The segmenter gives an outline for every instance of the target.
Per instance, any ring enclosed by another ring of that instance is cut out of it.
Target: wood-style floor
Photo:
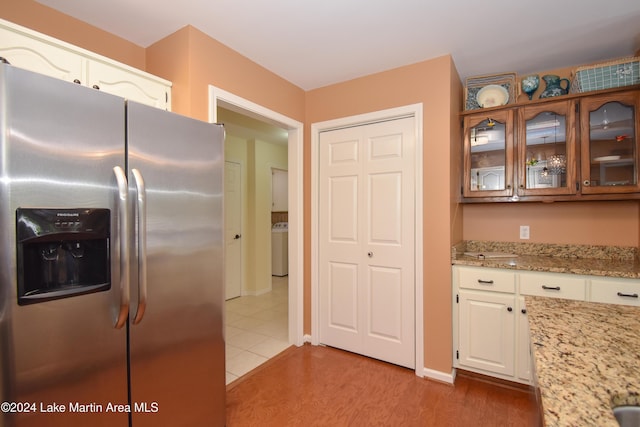
[[[227,386],[227,427],[243,426],[418,426],[514,426],[523,427],[539,425],[538,414],[534,393],[527,389],[494,384],[466,375],[458,375],[454,386],[419,377],[411,370],[332,348],[306,345],[298,348],[292,347]]]

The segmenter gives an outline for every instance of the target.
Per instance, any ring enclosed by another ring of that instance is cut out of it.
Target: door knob
[[[371,251],[367,253],[368,257],[371,258],[373,257],[373,251],[372,253]]]
[[[236,240],[241,238],[241,235],[240,234],[236,234],[234,238]]]

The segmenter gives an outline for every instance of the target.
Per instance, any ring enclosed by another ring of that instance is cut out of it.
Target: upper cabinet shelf
[[[640,87],[632,87],[571,95],[462,113],[463,125],[463,172],[461,193],[463,202],[495,202],[577,200],[615,200],[640,198],[638,131],[640,127]]]

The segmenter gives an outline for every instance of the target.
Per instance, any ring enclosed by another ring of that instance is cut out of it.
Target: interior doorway
[[[286,319],[285,331],[282,340],[288,345],[303,345],[302,290],[303,257],[302,248],[302,124],[251,102],[219,89],[210,86],[210,121],[225,123],[229,140],[244,139],[233,135],[232,121],[249,120],[262,129],[280,130],[280,137],[284,142],[284,150],[285,164],[281,160],[283,150],[267,146],[279,144],[272,140],[273,136],[257,135],[243,140],[252,142],[235,145],[234,149],[245,150],[247,161],[241,175],[245,179],[242,188],[248,194],[252,192],[258,196],[254,201],[258,204],[262,203],[261,196],[266,197],[267,203],[272,204],[271,181],[271,172],[274,168],[288,170],[287,192],[288,198],[286,217],[289,226],[288,239],[288,274],[283,277],[271,276],[271,249],[266,258],[259,260],[248,242],[250,235],[261,242],[271,244],[271,227],[274,216],[264,218],[265,211],[244,214],[241,238],[243,263],[247,264],[260,263],[260,284],[253,287],[247,283],[255,272],[243,274],[243,295],[255,297],[244,301],[252,303],[237,309],[242,311],[247,325],[260,319],[250,319],[250,312],[258,309],[258,300],[269,300],[271,315],[265,310],[264,316],[277,316],[277,304],[285,311]],[[256,344],[262,353],[275,350],[267,341]],[[256,167],[255,162],[260,163],[261,168],[254,170],[254,175],[249,179],[249,170]],[[268,153],[264,150],[280,151],[279,156]],[[266,280],[269,280],[268,292],[264,293]],[[268,169],[268,176],[260,175]],[[261,325],[265,328],[272,328],[275,318],[271,326]],[[243,272],[247,272],[247,267],[242,267]],[[263,184],[268,186],[264,188],[258,188]],[[243,212],[248,212],[247,208],[243,208]],[[263,330],[261,332],[276,332]],[[232,319],[226,318],[227,323]],[[235,312],[229,316],[236,316]]]

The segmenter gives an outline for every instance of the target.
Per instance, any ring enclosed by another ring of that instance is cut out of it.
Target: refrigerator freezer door
[[[221,126],[206,123],[131,102],[127,103],[129,189],[131,204],[137,206],[140,179],[135,179],[133,170],[143,178],[146,196],[142,204],[146,206],[146,237],[136,217],[131,219],[131,224],[137,224],[131,238],[132,253],[146,253],[146,260],[132,260],[130,332],[131,400],[140,409],[132,413],[134,427],[163,425],[182,426],[206,425],[225,426],[225,378],[222,315],[223,304],[222,261],[223,130]],[[139,289],[138,282],[146,263],[146,308],[140,322],[132,323],[138,310]],[[146,240],[146,250],[140,251],[139,243]]]
[[[127,424],[128,413],[106,412],[107,404],[127,404],[126,328],[114,329],[120,303],[118,217],[116,206],[117,192],[113,166],[124,167],[124,103],[122,99],[83,87],[15,68],[4,64],[0,68],[0,157],[0,347],[0,402],[29,402],[34,405],[29,412],[0,412],[0,426],[73,425],[111,426]],[[111,211],[111,233],[109,250],[111,261],[111,285],[109,290],[20,306],[17,302],[16,275],[16,212],[17,208],[103,208]],[[62,404],[66,412],[46,412],[47,409],[60,409]]]

